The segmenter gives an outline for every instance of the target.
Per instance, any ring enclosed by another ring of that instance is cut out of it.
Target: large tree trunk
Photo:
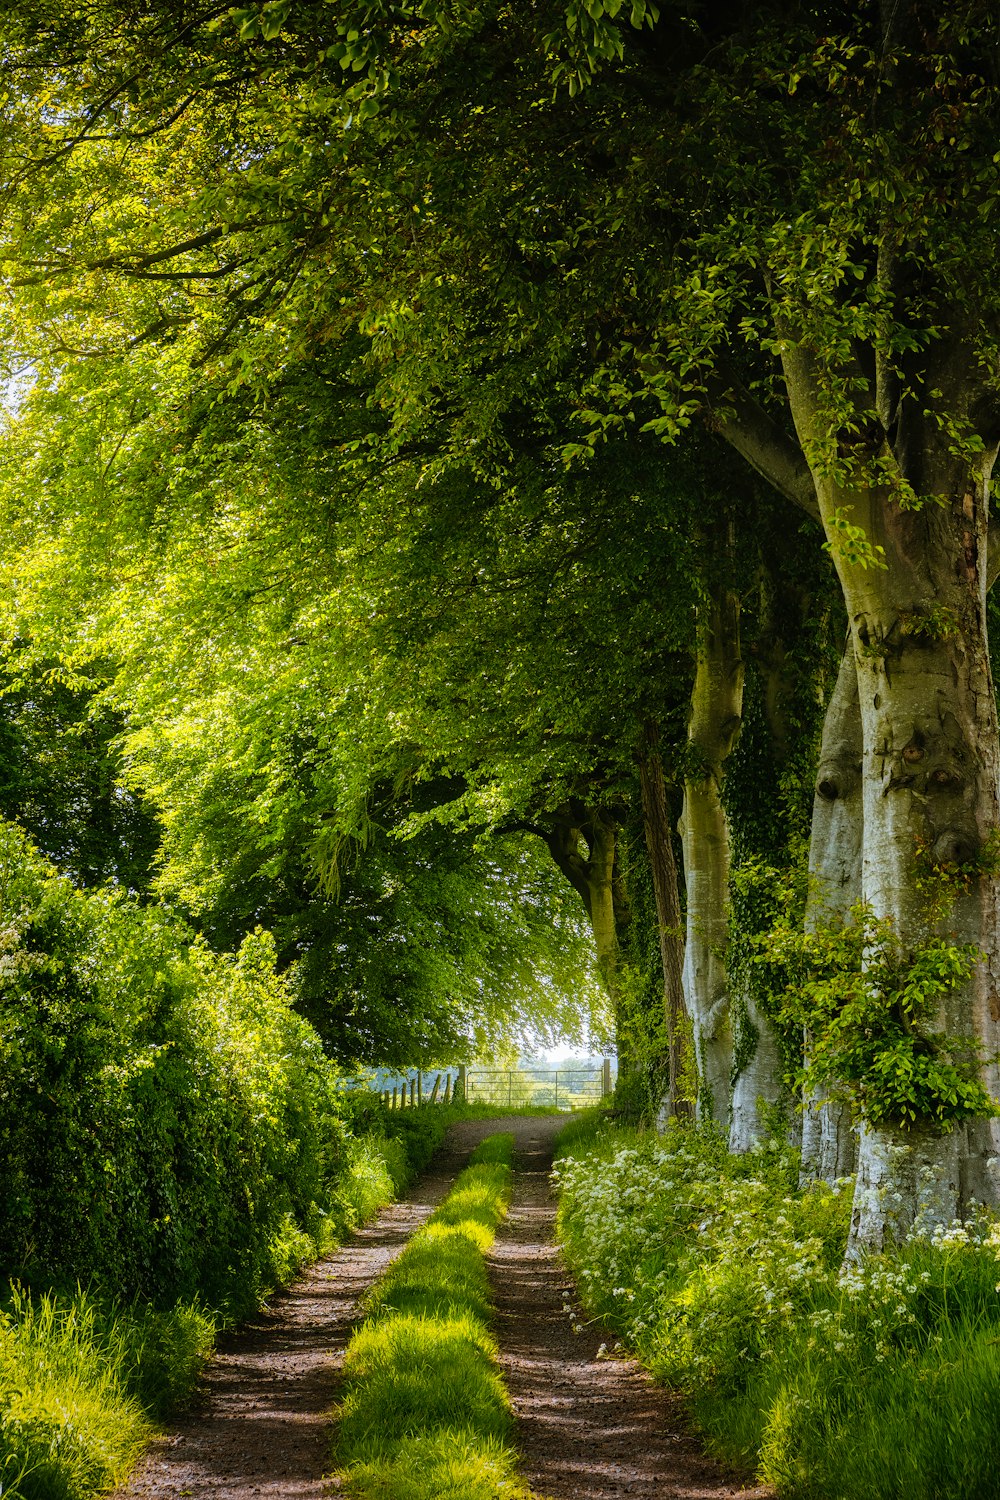
[[[729,1142],[729,1150],[734,1153],[750,1152],[769,1134],[767,1116],[762,1116],[762,1108],[773,1108],[782,1102],[784,1062],[775,1031],[768,1017],[762,1014],[751,993],[742,996],[746,1019],[743,1024],[749,1026],[752,1036],[752,1048],[733,1082]],[[786,1119],[784,1129],[789,1127]]]
[[[697,663],[688,731],[688,757],[682,831],[687,906],[685,955],[683,977],[686,1008],[692,1023],[699,1078],[698,1117],[712,1119],[727,1132],[729,1124],[733,1044],[725,956],[728,934],[730,847],[728,824],[722,800],[725,764],[735,744],[741,724],[743,679],[739,626],[740,606],[737,596],[721,589],[699,618]]]
[[[796,696],[802,692],[803,666],[794,649],[815,606],[803,590],[800,581],[776,563],[769,534],[761,541],[760,586],[760,619],[754,654],[762,710],[768,733],[769,768],[774,772],[771,827],[765,832],[758,829],[756,854],[779,866],[789,859],[793,831],[784,780],[799,752],[794,725],[801,731],[801,709],[796,713]],[[757,1003],[757,989],[745,967],[739,975],[729,975],[733,999],[738,1004],[735,1043],[738,1069],[733,1086],[729,1149],[735,1153],[750,1151],[772,1132],[783,1115],[785,1134],[798,1144],[802,1115],[790,1109],[791,1100],[785,1077],[787,1064],[777,1029],[768,1013]]]
[[[787,385],[799,440],[811,462],[821,513],[842,583],[856,656],[863,741],[864,850],[861,893],[877,917],[890,921],[904,956],[925,944],[930,930],[983,953],[969,980],[956,985],[920,1029],[930,1050],[945,1051],[971,1036],[982,1050],[981,1077],[995,1097],[1000,1029],[997,876],[976,863],[1000,820],[1000,742],[987,647],[985,601],[989,483],[997,446],[964,455],[953,435],[939,428],[920,400],[893,400],[889,375],[877,394],[886,440],[872,440],[867,461],[881,465],[879,486],[848,484],[848,466],[831,447],[825,375],[804,348],[789,336],[783,347]],[[918,1221],[937,1223],[963,1215],[972,1199],[996,1204],[999,1190],[991,1164],[998,1153],[990,1120],[980,1119],[936,1131],[926,1120],[909,1129],[873,1122],[862,1131],[849,1256],[900,1238]],[[941,341],[926,387],[959,424],[966,417],[975,380],[975,358],[957,342]],[[965,866],[970,878],[950,882],[945,912],[930,912],[925,885],[928,864]],[[870,432],[870,413],[858,420],[857,430]],[[868,545],[885,549],[881,559],[865,553]],[[845,540],[844,522],[862,530]]]
[[[862,733],[853,640],[848,642],[825,717],[812,820],[809,856],[809,889],[805,917],[806,932],[842,925],[860,899],[863,826],[862,787]],[[854,1172],[856,1151],[851,1111],[847,1102],[828,1099],[825,1089],[807,1089],[803,1102],[802,1182],[819,1179],[831,1182]],[[808,1031],[804,1042],[808,1056]]]
[[[664,1011],[668,1045],[668,1089],[659,1116],[660,1125],[667,1118],[690,1118],[692,1102],[681,1094],[685,1024],[683,975],[684,948],[676,863],[674,855],[669,805],[658,744],[659,736],[653,725],[647,731],[648,746],[639,761],[644,831],[650,862],[657,913],[664,984]]]

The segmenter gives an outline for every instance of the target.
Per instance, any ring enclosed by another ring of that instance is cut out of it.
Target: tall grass
[[[123,1480],[150,1434],[151,1426],[140,1400],[129,1391],[126,1368],[135,1349],[132,1326],[108,1327],[91,1301],[82,1295],[62,1307],[46,1296],[31,1300],[15,1288],[9,1309],[0,1313],[0,1479],[4,1496],[28,1500],[85,1500]]]
[[[531,1500],[515,1473],[515,1457],[509,1443],[513,1417],[498,1369],[496,1346],[487,1324],[491,1311],[485,1256],[509,1202],[513,1137],[499,1134],[484,1141],[446,1199],[373,1290],[365,1304],[366,1320],[351,1339],[345,1361],[345,1390],[339,1413],[336,1457],[344,1484],[355,1500]]]

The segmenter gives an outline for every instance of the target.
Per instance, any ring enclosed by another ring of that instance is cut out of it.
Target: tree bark
[[[645,838],[650,861],[657,913],[664,982],[664,1010],[668,1044],[668,1090],[660,1112],[660,1123],[666,1118],[690,1118],[693,1102],[681,1095],[685,1022],[683,971],[684,949],[676,863],[673,849],[671,820],[656,727],[648,726],[646,752],[639,759],[639,768]]]
[[[843,588],[856,657],[863,742],[864,843],[861,892],[877,918],[888,919],[904,954],[925,943],[930,927],[983,953],[968,982],[955,986],[922,1030],[932,1048],[972,1036],[981,1050],[981,1078],[995,1098],[998,1082],[1000,944],[996,874],[975,864],[1000,820],[1000,741],[987,646],[985,605],[989,484],[998,445],[985,441],[981,452],[965,451],[917,400],[877,402],[884,436],[867,438],[869,462],[881,465],[878,485],[850,481],[851,465],[831,450],[826,374],[803,344],[787,336],[782,351],[793,419],[813,472],[821,513]],[[994,1123],[983,1119],[941,1130],[870,1124],[862,1131],[849,1257],[903,1237],[915,1221],[944,1222],[963,1215],[971,1200],[998,1202]],[[955,422],[968,421],[977,382],[974,355],[955,338],[941,338],[925,383]],[[932,919],[919,875],[920,850],[926,863],[970,867],[971,878],[953,882],[944,919]],[[845,519],[884,552],[880,562],[842,544]],[[859,412],[856,431],[871,432],[871,415]],[[903,484],[922,500],[907,505]]]
[[[700,614],[696,671],[688,730],[688,767],[681,825],[687,902],[686,937],[683,979],[686,1008],[692,1023],[699,1078],[698,1118],[711,1118],[726,1132],[729,1125],[733,1044],[725,954],[728,939],[730,844],[728,824],[722,801],[725,765],[738,737],[742,717],[743,665],[740,652],[740,605],[736,594],[722,588]]]
[[[862,785],[862,732],[853,641],[848,642],[825,717],[812,820],[809,856],[809,889],[805,917],[806,932],[842,925],[851,909],[861,900],[861,871],[863,828]],[[848,1103],[827,1098],[824,1090],[807,1089],[804,1096],[801,1182],[819,1179],[830,1182],[854,1172],[856,1151],[852,1114]],[[808,1029],[804,1046],[808,1057]]]
[[[580,896],[593,932],[599,972],[610,999],[618,1031],[618,1076],[627,1074],[631,1065],[623,1039],[619,974],[620,948],[619,933],[628,924],[631,915],[620,866],[618,843],[618,820],[612,810],[572,802],[552,813],[541,831],[554,862]]]
[[[757,848],[768,860],[783,864],[789,857],[792,830],[781,787],[796,752],[794,704],[801,687],[797,658],[787,643],[795,642],[814,605],[795,579],[777,565],[766,541],[761,549],[760,580],[760,622],[754,653],[761,694],[761,705],[768,731],[770,758],[777,780],[773,789],[774,807],[768,847]],[[740,1002],[741,1023],[736,1029],[736,1049],[739,1070],[734,1078],[729,1146],[734,1154],[751,1150],[773,1131],[779,1112],[784,1115],[786,1136],[797,1145],[801,1129],[801,1114],[790,1109],[791,1100],[785,1077],[786,1065],[779,1034],[770,1016],[758,1003],[754,985],[730,978],[733,1000]],[[815,503],[811,477],[806,468],[805,478]]]

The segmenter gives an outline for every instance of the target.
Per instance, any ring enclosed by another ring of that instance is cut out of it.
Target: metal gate
[[[468,1101],[529,1109],[533,1107],[552,1107],[568,1111],[594,1104],[611,1091],[610,1066],[606,1061],[603,1066],[562,1069],[528,1069],[506,1070],[468,1069],[466,1076],[466,1096]]]

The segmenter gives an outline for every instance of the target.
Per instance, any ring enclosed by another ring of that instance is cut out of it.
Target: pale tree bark
[[[1000,741],[987,647],[985,604],[989,486],[997,446],[991,438],[979,453],[964,452],[916,398],[901,403],[891,370],[879,375],[875,399],[883,438],[869,437],[869,459],[880,461],[885,482],[871,488],[849,483],[832,457],[823,402],[826,374],[804,346],[784,330],[782,354],[792,413],[803,451],[810,460],[821,513],[842,583],[856,656],[863,743],[864,843],[861,894],[878,918],[889,920],[904,953],[927,941],[929,912],[918,874],[918,848],[939,864],[973,865],[1000,821]],[[901,1239],[916,1221],[933,1224],[963,1214],[972,1200],[998,1202],[994,1122],[979,1120],[947,1130],[870,1125],[861,1134],[849,1256]],[[986,870],[953,889],[942,931],[984,954],[968,982],[954,987],[925,1031],[932,1046],[972,1036],[981,1049],[983,1082],[995,1098],[998,1084],[1000,942],[996,876]],[[978,382],[974,355],[957,339],[941,339],[928,383],[953,420],[975,429],[970,401]],[[842,545],[845,519],[884,551],[884,566],[865,566]],[[917,507],[900,505],[900,481],[924,500]],[[859,413],[858,430],[871,433],[871,413]]]
[[[825,716],[813,811],[809,855],[809,889],[805,917],[806,932],[842,925],[860,899],[863,828],[862,783],[862,731],[853,640],[848,642]],[[854,1172],[856,1157],[856,1144],[851,1110],[847,1101],[829,1099],[827,1089],[807,1089],[803,1101],[801,1181],[824,1180],[831,1183]],[[807,1055],[810,1039],[804,1038]]]
[[[686,1008],[692,1024],[699,1079],[698,1117],[712,1119],[725,1131],[729,1126],[733,1042],[725,952],[728,940],[730,847],[728,824],[722,798],[726,762],[736,742],[742,720],[743,666],[740,649],[740,604],[736,595],[723,587],[699,613],[697,659],[688,730],[688,765],[681,827],[687,904],[683,979]]]
[[[685,1023],[683,972],[684,948],[676,863],[673,850],[671,818],[656,727],[650,724],[647,728],[647,746],[639,761],[639,768],[645,838],[650,861],[657,914],[664,981],[664,1011],[668,1050],[668,1089],[657,1120],[661,1127],[667,1118],[690,1118],[692,1102],[681,1095]]]
[[[743,997],[747,1021],[754,1035],[753,1049],[738,1073],[733,1084],[729,1138],[729,1150],[735,1154],[750,1151],[768,1135],[760,1106],[771,1106],[780,1102],[782,1094],[783,1059],[774,1030],[766,1016],[762,1014],[752,995],[748,994]]]

